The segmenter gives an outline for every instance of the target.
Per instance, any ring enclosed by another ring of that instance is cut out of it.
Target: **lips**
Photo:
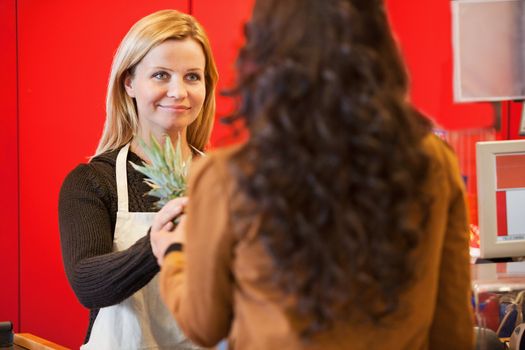
[[[191,107],[184,105],[159,105],[160,108],[172,111],[181,112],[189,110]]]

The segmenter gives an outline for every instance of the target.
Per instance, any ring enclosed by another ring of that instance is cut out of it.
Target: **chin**
[[[164,127],[163,128],[164,133],[171,134],[178,132],[183,132],[188,126],[187,124],[183,124],[177,123],[178,124],[167,125]]]
[[[157,127],[162,130],[163,133],[171,134],[178,131],[181,132],[185,129],[192,123],[197,119],[195,118],[189,118],[185,116],[180,116],[162,120],[157,125]]]

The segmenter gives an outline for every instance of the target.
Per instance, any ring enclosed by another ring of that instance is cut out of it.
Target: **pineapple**
[[[184,160],[182,154],[180,136],[175,149],[169,136],[166,136],[163,148],[154,137],[150,136],[150,143],[149,147],[141,138],[138,141],[146,155],[150,160],[151,164],[143,163],[142,166],[130,162],[134,169],[148,177],[144,181],[152,188],[147,194],[159,198],[155,205],[157,209],[162,208],[166,203],[175,198],[186,195],[187,185],[187,178],[192,159],[191,156]]]

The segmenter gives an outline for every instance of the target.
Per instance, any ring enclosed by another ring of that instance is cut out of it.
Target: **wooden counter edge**
[[[70,349],[57,344],[34,335],[29,333],[15,333],[14,336],[14,344],[21,346],[30,350],[70,350]]]

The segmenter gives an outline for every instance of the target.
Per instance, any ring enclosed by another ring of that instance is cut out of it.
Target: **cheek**
[[[195,93],[195,103],[201,106],[203,105],[206,95],[206,90],[204,84],[203,86],[196,90]]]
[[[149,104],[154,102],[159,99],[163,98],[164,94],[163,91],[154,85],[150,84],[144,84],[139,87],[141,88],[136,89],[136,97],[137,103],[142,104]]]

